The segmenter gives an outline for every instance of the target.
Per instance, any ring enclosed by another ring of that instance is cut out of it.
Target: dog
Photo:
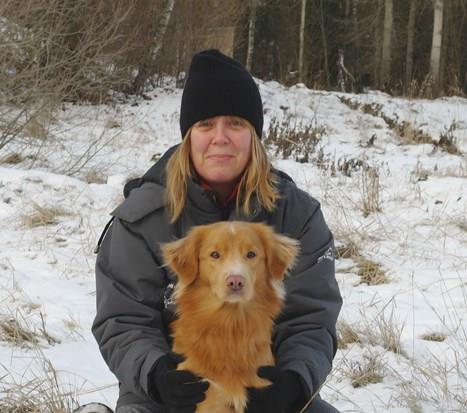
[[[162,252],[166,265],[174,272],[178,279],[174,292],[177,317],[171,324],[174,352],[182,354],[185,358],[177,367],[181,370],[189,370],[210,382],[205,398],[197,407],[196,413],[243,413],[247,404],[247,387],[264,387],[272,384],[267,380],[258,377],[256,373],[259,366],[275,364],[271,348],[271,338],[275,319],[281,311],[285,296],[283,281],[288,270],[293,266],[299,250],[298,241],[277,233],[269,226],[259,223],[233,222],[220,222],[194,227],[185,238],[162,245]]]

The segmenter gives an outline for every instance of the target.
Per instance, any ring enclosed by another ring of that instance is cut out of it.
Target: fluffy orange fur
[[[197,406],[196,413],[243,413],[247,403],[246,386],[264,387],[270,382],[259,378],[256,373],[259,366],[275,364],[271,348],[271,336],[275,318],[281,310],[284,297],[282,282],[287,271],[293,264],[298,251],[298,241],[276,233],[267,225],[239,222],[221,222],[214,224],[194,227],[185,238],[163,245],[162,250],[166,263],[178,277],[175,293],[175,299],[178,316],[171,326],[174,341],[173,350],[186,358],[177,368],[189,370],[209,381],[210,386],[206,393],[206,399]],[[242,280],[242,287],[237,290],[228,286],[232,276]]]

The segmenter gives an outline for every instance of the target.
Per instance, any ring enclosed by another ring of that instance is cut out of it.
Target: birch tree
[[[257,12],[258,0],[250,0],[249,28],[248,29],[248,45],[247,52],[246,67],[248,71],[251,71],[253,57],[254,49],[254,40],[255,36],[256,18]]]
[[[393,0],[385,0],[384,5],[384,26],[383,30],[382,53],[381,58],[380,81],[380,87],[384,87],[388,84],[390,79],[391,61],[392,38],[393,20]]]
[[[430,74],[433,84],[433,91],[435,95],[438,95],[440,91],[440,70],[441,52],[441,48],[443,33],[443,0],[434,0],[433,6],[434,14],[433,32],[431,52],[430,61]]]
[[[300,33],[299,56],[299,82],[304,83],[304,43],[305,22],[306,6],[306,0],[301,0],[301,14]]]
[[[175,0],[167,0],[164,8],[157,23],[157,28],[151,42],[152,46],[147,59],[140,67],[137,75],[133,83],[133,91],[136,93],[141,93],[144,87],[146,80],[151,76],[150,69],[152,64],[156,61],[163,44],[163,41],[172,13],[175,4]]]
[[[323,49],[324,63],[324,67],[326,79],[326,87],[330,87],[330,76],[328,60],[328,50],[326,34],[325,23],[325,18],[323,8],[323,0],[320,0],[320,21],[321,33]]]
[[[405,80],[406,88],[408,88],[412,79],[413,69],[413,62],[414,42],[415,24],[415,20],[417,8],[417,0],[410,0],[409,18],[408,22],[407,31],[407,40],[406,63],[406,67]]]

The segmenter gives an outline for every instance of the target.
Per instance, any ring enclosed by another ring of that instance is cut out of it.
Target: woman
[[[272,343],[277,365],[261,368],[258,374],[271,380],[272,385],[263,390],[249,389],[248,413],[298,413],[319,390],[330,371],[336,348],[335,324],[342,303],[334,273],[333,237],[324,221],[318,202],[299,189],[287,175],[272,168],[260,139],[262,133],[263,115],[261,98],[254,80],[241,64],[213,49],[197,53],[192,60],[182,98],[180,117],[182,143],[170,149],[140,180],[129,183],[125,189],[127,199],[112,213],[114,219],[103,240],[96,263],[97,313],[93,326],[93,332],[106,363],[119,380],[120,386],[117,413],[186,413],[195,411],[196,404],[203,400],[208,384],[188,371],[176,371],[180,356],[172,353],[169,326],[174,314],[171,293],[175,281],[165,269],[161,259],[160,244],[184,236],[192,226],[224,220],[241,220],[267,223],[280,232],[300,240],[301,254],[292,274],[286,280],[286,305],[278,321]],[[334,408],[316,396],[305,412],[337,412]]]

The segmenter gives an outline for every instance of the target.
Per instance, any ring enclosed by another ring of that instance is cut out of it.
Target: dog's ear
[[[198,262],[199,260],[199,247],[200,239],[198,231],[191,230],[188,235],[181,239],[162,245],[161,248],[165,263],[173,270],[178,277],[180,282],[184,285],[188,285],[194,282],[198,274],[199,268]]]
[[[273,229],[269,227],[263,226],[262,230],[263,234],[263,241],[265,245],[267,266],[272,278],[276,280],[282,280],[285,274],[294,264],[299,251],[299,242],[296,240],[286,236],[275,233]]]

